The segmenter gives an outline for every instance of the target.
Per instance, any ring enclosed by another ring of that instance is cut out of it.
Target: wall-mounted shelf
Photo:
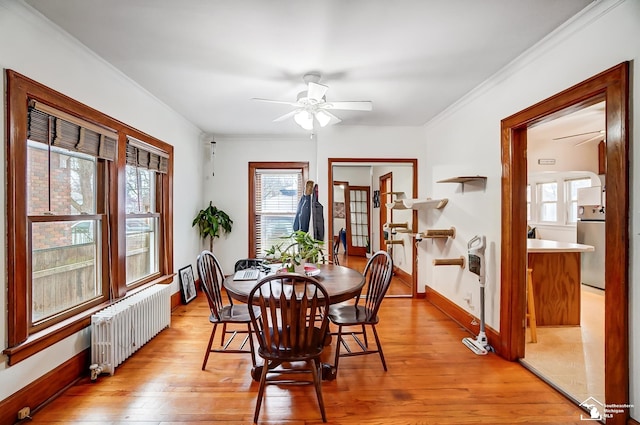
[[[390,203],[386,203],[386,207],[393,209],[427,209],[431,208],[436,209],[441,209],[448,203],[448,199],[444,198],[442,199],[399,199],[394,201]]]
[[[446,179],[437,181],[437,183],[457,183],[461,184],[462,192],[464,194],[464,183],[481,183],[483,186],[486,185],[487,176],[482,176],[476,175],[478,176],[459,176]]]

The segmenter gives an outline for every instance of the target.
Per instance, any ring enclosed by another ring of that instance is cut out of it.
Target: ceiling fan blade
[[[328,90],[328,86],[327,86],[312,82],[309,82],[308,85],[307,97],[314,100],[317,102],[323,101],[322,100]]]
[[[326,110],[322,111],[327,114],[331,119],[331,120],[329,123],[329,125],[340,123],[342,120],[333,114]]]
[[[298,111],[299,113],[299,109],[298,109],[291,111],[281,116],[274,119],[273,122],[278,122],[283,121],[291,117],[297,113]]]
[[[253,100],[263,102],[273,103],[280,104],[284,104],[294,106],[301,106],[296,102],[283,101],[267,99],[257,98],[253,98],[250,100]]]
[[[567,136],[559,137],[551,139],[554,140],[559,140],[576,137],[578,136],[582,136],[586,135],[599,133],[602,134],[604,133],[604,130],[600,130],[598,131],[594,131],[582,133],[579,133]]]
[[[574,147],[577,147],[599,139],[604,140],[605,137],[604,134],[598,134],[598,135],[588,138],[575,144]]]
[[[372,111],[372,101],[336,101],[334,102],[327,102],[322,105],[322,109],[345,110]]]

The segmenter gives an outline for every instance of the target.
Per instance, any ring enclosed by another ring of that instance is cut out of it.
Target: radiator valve
[[[90,364],[91,377],[91,381],[96,381],[98,377],[102,372],[103,370],[102,366],[101,366],[97,364],[92,364],[91,366]]]

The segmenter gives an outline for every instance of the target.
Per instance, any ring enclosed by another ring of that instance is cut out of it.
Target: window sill
[[[103,309],[109,305],[122,300],[124,298],[120,298],[93,307],[45,329],[32,334],[23,342],[15,346],[5,349],[2,353],[7,356],[9,366],[14,365],[68,337],[91,325],[91,315]],[[157,283],[168,283],[172,281],[175,274],[172,274],[163,276],[129,291],[126,295],[131,295]]]

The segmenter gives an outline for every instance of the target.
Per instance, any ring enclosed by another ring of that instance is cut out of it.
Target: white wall
[[[198,249],[197,233],[190,226],[191,212],[201,205],[202,183],[202,166],[198,143],[201,131],[170,109],[46,20],[22,3],[8,0],[0,0],[0,67],[13,70],[170,144],[175,147],[174,236],[175,265],[194,262]],[[11,367],[7,366],[5,356],[0,357],[0,400],[4,399],[88,347],[90,334],[84,330]],[[0,223],[0,260],[4,271],[10,266],[6,262],[6,183],[4,168],[0,176],[0,214],[3,218]],[[2,272],[0,296],[0,351],[7,346],[6,275]],[[6,146],[5,119],[0,121],[0,136]],[[5,164],[5,147],[0,150],[0,163]],[[179,286],[174,281],[173,292],[177,292]],[[3,78],[3,100],[6,89]]]
[[[230,236],[217,239],[214,249],[222,264],[224,271],[231,270],[235,261],[248,255],[248,180],[248,162],[287,161],[309,161],[309,178],[319,184],[319,201],[324,207],[325,229],[325,244],[328,237],[328,192],[331,188],[328,182],[328,158],[418,158],[419,164],[423,164],[424,140],[422,127],[378,127],[346,126],[340,125],[320,129],[315,137],[303,136],[214,136],[217,143],[217,147],[214,161],[215,177],[210,175],[211,163],[210,159],[205,166],[206,181],[203,203],[210,201],[227,212],[235,222]]]
[[[640,197],[634,195],[640,191],[640,179],[635,164],[640,163],[640,149],[633,149],[634,142],[640,140],[640,126],[632,124],[640,122],[640,67],[636,66],[640,55],[640,2],[636,0],[600,2],[507,67],[424,127],[427,144],[428,164],[421,178],[421,187],[427,186],[434,196],[449,197],[449,203],[442,212],[424,220],[439,227],[457,226],[458,234],[455,240],[439,247],[421,246],[421,254],[431,258],[441,253],[457,256],[466,254],[466,242],[476,233],[487,235],[487,322],[491,327],[499,329],[499,271],[500,249],[500,235],[501,230],[500,189],[501,183],[500,120],[624,61],[635,61],[631,68],[631,155],[631,216],[630,313],[631,401],[634,405],[631,416],[640,418],[640,324],[640,291],[637,284],[640,278],[640,216]],[[477,280],[470,274],[447,268],[432,269],[429,261],[420,261],[420,279],[462,307],[467,307],[463,299],[466,292],[478,293]],[[473,174],[487,175],[486,189],[471,191],[465,186],[464,195],[456,185],[432,183],[442,178]]]

